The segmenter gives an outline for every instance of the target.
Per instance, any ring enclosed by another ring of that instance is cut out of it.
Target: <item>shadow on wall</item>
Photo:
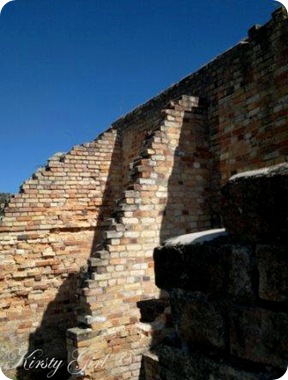
[[[111,161],[107,178],[101,178],[102,183],[100,184],[105,188],[103,194],[102,203],[97,219],[98,226],[94,233],[94,236],[90,256],[97,250],[103,239],[102,234],[102,228],[106,229],[102,225],[106,218],[113,218],[113,214],[117,200],[121,197],[123,190],[123,180],[122,170],[123,172],[122,163],[122,152],[121,143],[117,133],[115,139],[115,143],[113,151],[111,158]],[[107,161],[107,166],[109,163]]]
[[[78,278],[78,273],[71,273],[60,287],[54,300],[48,304],[42,319],[41,324],[34,333],[31,333],[29,339],[29,349],[26,355],[27,361],[25,359],[22,367],[18,368],[17,378],[23,380],[29,379],[34,380],[42,380],[49,377],[53,373],[53,379],[68,379],[66,359],[67,355],[66,350],[66,329],[73,327],[77,324],[75,310],[77,303],[76,293]],[[37,368],[39,363],[44,360],[51,364],[49,369]],[[41,300],[42,307],[45,308],[45,300]]]
[[[211,228],[210,207],[210,158],[208,140],[207,108],[204,104],[199,107],[192,107],[191,112],[186,112],[181,127],[180,138],[174,152],[172,172],[168,180],[167,189],[167,197],[160,230],[160,241],[162,245],[167,239],[198,230]],[[166,291],[161,290],[159,299],[155,299],[142,301],[137,304],[141,313],[141,322],[147,323],[151,325],[151,337],[150,350],[161,343],[176,346],[179,344],[173,325],[169,303],[168,295]],[[143,360],[139,380],[146,380]]]
[[[198,99],[199,105],[196,107],[193,99],[191,105],[191,111],[185,111],[179,139],[178,145],[175,149],[173,167],[167,186],[167,198],[160,231],[160,241],[163,242],[172,237],[200,230],[211,228],[210,191],[210,156],[208,138],[207,106],[204,100]]]
[[[77,291],[83,280],[80,272],[69,273],[59,288],[55,297],[48,305],[43,298],[36,301],[39,309],[45,310],[40,326],[29,337],[29,348],[24,358],[27,358],[17,370],[17,379],[24,380],[42,380],[46,378],[51,378],[54,380],[63,380],[68,379],[71,375],[68,371],[66,340],[66,333],[67,329],[77,326],[77,309],[79,309],[79,300],[77,295]],[[115,201],[121,193],[122,188],[118,178],[122,178],[121,172],[119,173],[121,160],[119,146],[117,140],[114,146],[110,165],[107,178],[101,179],[105,188],[103,193],[102,204],[97,216],[98,226],[95,231],[90,256],[101,241],[101,224],[105,218],[110,217]],[[51,367],[46,369],[42,367]],[[40,363],[43,364],[41,369]],[[105,164],[109,165],[109,161]]]

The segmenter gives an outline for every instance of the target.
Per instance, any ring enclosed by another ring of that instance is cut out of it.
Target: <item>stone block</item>
[[[288,316],[287,312],[276,312],[262,308],[244,307],[235,307],[232,311],[230,317],[230,334],[231,354],[238,357],[249,360],[253,362],[286,368],[288,360]]]
[[[205,297],[201,295],[193,293],[189,293],[178,289],[176,289],[171,292],[170,296],[171,310],[176,329],[179,335],[181,342],[190,349],[195,348],[215,348],[224,350],[226,338],[225,335],[225,313],[222,308],[220,302],[214,302],[210,301]]]
[[[174,288],[178,288],[207,293],[217,293],[218,295],[226,291],[226,267],[227,257],[231,249],[226,246],[213,245],[209,243],[197,244],[181,246],[169,246],[159,247],[154,250],[154,255],[156,284],[159,288],[168,290]]]
[[[288,302],[288,246],[264,245],[258,245],[256,251],[257,265],[259,273],[259,295],[261,299],[278,302]]]
[[[222,188],[222,211],[223,223],[227,231],[246,238],[252,241],[263,242],[288,241],[288,164],[281,164],[273,167],[238,174],[230,178],[229,182]]]
[[[152,351],[146,352],[143,356],[143,365],[148,374],[147,380],[195,380],[245,380],[274,379],[279,377],[279,371],[269,368],[259,368],[255,370],[244,369],[231,364],[220,358],[211,357],[198,353],[187,353],[180,349],[161,345]]]
[[[248,245],[238,245],[236,244],[231,246],[231,253],[229,257],[227,268],[227,293],[239,302],[240,300],[244,300],[246,302],[255,300],[257,296],[257,270],[254,259],[255,251],[253,247]]]

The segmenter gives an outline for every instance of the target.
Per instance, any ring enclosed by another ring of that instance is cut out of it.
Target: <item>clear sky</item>
[[[270,19],[271,13],[281,5],[273,0],[16,0],[4,5],[0,18],[0,192],[17,192],[21,183],[25,180],[54,153],[69,151],[72,146],[92,140],[114,121],[197,69],[247,36],[247,30],[255,24],[264,24]]]

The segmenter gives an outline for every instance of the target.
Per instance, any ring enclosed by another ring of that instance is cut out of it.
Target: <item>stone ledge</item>
[[[246,172],[231,177],[229,181],[222,189],[222,212],[223,224],[227,231],[236,235],[241,235],[248,240],[255,242],[288,242],[288,164],[281,164],[268,168]]]
[[[188,238],[186,240],[192,244],[182,245],[178,244],[178,240],[174,240],[175,246],[171,245],[171,240],[167,246],[159,247],[154,250],[155,276],[156,285],[160,288],[166,290],[177,289],[182,289],[214,296],[218,298],[230,298],[237,297],[238,299],[253,300],[256,296],[252,278],[255,264],[252,259],[254,252],[253,247],[249,244],[243,245],[240,249],[239,241],[235,240],[229,235],[221,235],[210,241],[197,242]],[[214,236],[210,232],[207,236]]]
[[[94,331],[90,328],[82,328],[77,327],[66,330],[66,334],[67,338],[73,340],[71,341],[79,342],[91,339],[96,336],[100,335],[101,333],[101,331]]]

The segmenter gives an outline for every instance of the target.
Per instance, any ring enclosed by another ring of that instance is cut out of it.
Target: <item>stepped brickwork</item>
[[[12,197],[0,222],[1,293],[0,300],[1,368],[11,377],[16,373],[12,363],[7,365],[7,355],[12,352],[20,379],[43,379],[43,373],[33,368],[27,369],[21,357],[38,349],[43,350],[43,356],[63,360],[61,379],[72,378],[116,380],[128,379],[135,380],[142,376],[142,354],[149,345],[158,343],[172,327],[166,292],[155,287],[153,249],[170,237],[222,226],[220,189],[234,173],[285,163],[288,155],[288,25],[285,10],[274,11],[272,19],[265,26],[251,28],[248,37],[210,63],[116,122],[93,142],[74,147],[69,153],[55,155],[29,179],[22,186],[20,192]]]
[[[102,220],[111,213],[114,199],[119,197],[122,182],[121,165],[113,174],[109,174],[111,163],[121,163],[121,155],[116,131],[110,130],[91,143],[74,147],[70,153],[54,155],[48,162],[46,167],[40,169],[27,181],[22,185],[20,193],[15,195],[6,209],[0,228],[1,234],[1,352],[15,352],[20,346],[23,353],[26,349],[31,351],[39,345],[52,356],[66,357],[65,337],[67,328],[76,324],[75,309],[78,304],[76,296],[78,272],[87,263],[92,247],[98,239],[94,229],[100,228]],[[43,318],[45,318],[45,325],[43,328]],[[105,199],[104,208],[102,204]]]
[[[154,285],[153,248],[160,243],[161,237],[165,237],[177,232],[184,233],[194,228],[200,228],[210,225],[208,208],[206,216],[200,206],[206,201],[200,190],[208,181],[208,172],[206,156],[208,151],[208,144],[205,138],[206,116],[206,108],[199,105],[199,99],[185,96],[166,109],[158,127],[146,134],[139,157],[134,158],[130,173],[130,180],[115,210],[114,217],[103,222],[106,228],[100,250],[93,252],[88,264],[86,280],[80,292],[80,297],[86,315],[80,315],[79,321],[86,324],[87,328],[69,329],[68,336],[70,359],[77,348],[80,353],[86,351],[90,353],[90,369],[98,368],[98,379],[107,379],[107,374],[132,379],[138,379],[141,362],[141,354],[150,342],[145,336],[145,328],[138,323],[141,317],[138,302],[160,297],[159,291]],[[185,194],[185,188],[192,185],[189,173],[194,162],[194,153],[200,151],[198,159],[199,164],[194,170],[199,173],[194,190]],[[182,191],[173,193],[173,183],[167,185],[176,166],[177,174],[174,179],[176,188],[183,182]],[[123,353],[119,352],[124,349],[128,351],[131,359],[127,364],[119,363]],[[165,227],[165,231],[160,231],[164,214],[169,216],[169,222]],[[186,138],[180,143],[181,133],[188,130],[188,137],[195,134],[195,138]],[[175,198],[167,205],[169,185]],[[87,354],[81,361],[77,366],[83,369],[87,360]],[[100,352],[96,355],[93,364],[91,347]],[[109,356],[109,361],[104,368],[97,364],[104,361]],[[92,375],[87,368],[85,374],[88,378]],[[188,212],[192,204],[195,213]],[[204,159],[200,156],[204,153]]]

